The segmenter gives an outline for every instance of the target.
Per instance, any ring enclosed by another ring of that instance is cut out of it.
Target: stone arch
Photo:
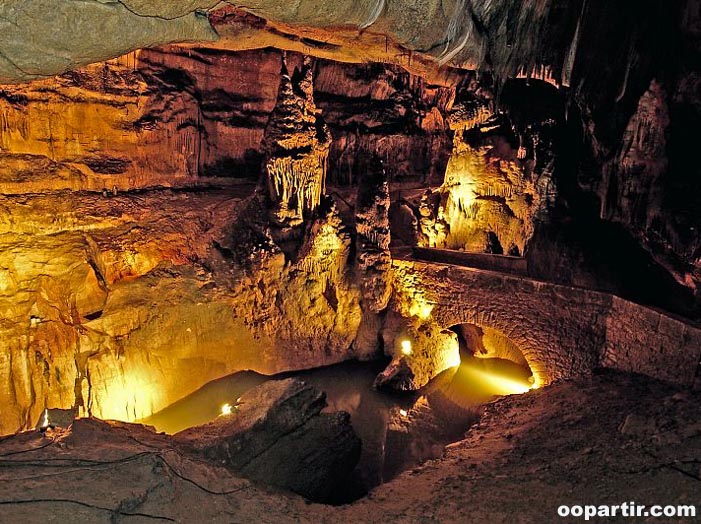
[[[523,353],[538,385],[546,385],[554,381],[588,373],[600,365],[602,351],[607,342],[607,321],[612,299],[610,295],[537,281],[518,276],[436,263],[413,261],[394,261],[396,281],[401,284],[406,303],[420,302],[431,305],[425,321],[435,324],[437,329],[447,329],[457,324],[472,324],[493,329],[508,337]]]
[[[457,334],[461,360],[466,357],[487,358],[494,358],[503,360],[507,360],[523,368],[529,368],[528,363],[520,348],[509,338],[493,328],[467,323],[453,325],[450,330]]]
[[[562,352],[561,348],[555,347],[548,341],[549,337],[545,333],[537,331],[525,316],[513,317],[504,312],[499,313],[478,307],[458,307],[445,304],[438,306],[434,312],[434,318],[440,327],[447,329],[458,324],[472,324],[476,326],[490,328],[499,332],[519,348],[532,372],[534,377],[536,387],[544,386],[555,380],[571,375],[570,371],[563,365],[563,358],[552,358]]]

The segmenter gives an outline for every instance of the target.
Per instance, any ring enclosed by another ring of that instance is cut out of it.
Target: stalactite
[[[296,87],[284,64],[281,73],[281,80],[276,107],[266,129],[264,139],[264,147],[267,152],[265,166],[269,199],[272,205],[271,218],[280,225],[291,226],[300,225],[319,205],[324,192],[327,169],[327,162],[331,141],[330,133],[320,116],[313,99],[313,63],[306,58]]]
[[[581,27],[585,12],[586,12],[587,0],[584,0],[582,6],[580,17],[578,19],[577,24],[573,38],[568,51],[562,73],[561,84],[566,87],[570,87],[571,79],[580,39],[581,33]]]

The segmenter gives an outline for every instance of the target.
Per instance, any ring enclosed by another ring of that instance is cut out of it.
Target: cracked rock
[[[252,480],[290,490],[317,502],[326,500],[337,485],[345,480],[356,466],[360,456],[361,443],[350,423],[350,416],[347,412],[321,413],[326,404],[326,395],[296,378],[268,382],[248,392],[240,398],[240,403],[231,415],[223,416],[205,425],[188,429],[173,436],[183,446],[204,456],[215,463],[224,465]]]

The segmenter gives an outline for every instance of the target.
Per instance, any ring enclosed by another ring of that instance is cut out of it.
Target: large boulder
[[[210,423],[183,431],[173,436],[181,445],[219,464],[223,464],[252,480],[290,490],[316,501],[325,501],[339,484],[347,479],[357,464],[360,456],[361,443],[350,423],[350,416],[347,412],[321,413],[326,404],[326,395],[296,378],[267,382],[249,391],[240,398],[237,406],[230,415],[223,415]]]

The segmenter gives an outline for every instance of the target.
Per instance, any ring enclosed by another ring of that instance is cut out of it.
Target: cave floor
[[[557,507],[563,504],[620,504],[629,500],[641,504],[701,504],[701,392],[684,390],[648,378],[606,371],[592,376],[564,382],[523,395],[503,398],[486,406],[481,423],[472,427],[463,441],[449,446],[443,458],[424,464],[373,490],[368,497],[348,506],[336,507],[309,504],[300,498],[253,485],[235,477],[222,468],[185,455],[173,449],[168,436],[154,433],[141,426],[82,419],[69,431],[23,433],[0,440],[0,522],[150,522],[157,521],[250,523],[316,522],[403,523],[528,523],[576,521],[557,517]],[[636,521],[629,519],[599,519],[595,522]]]

